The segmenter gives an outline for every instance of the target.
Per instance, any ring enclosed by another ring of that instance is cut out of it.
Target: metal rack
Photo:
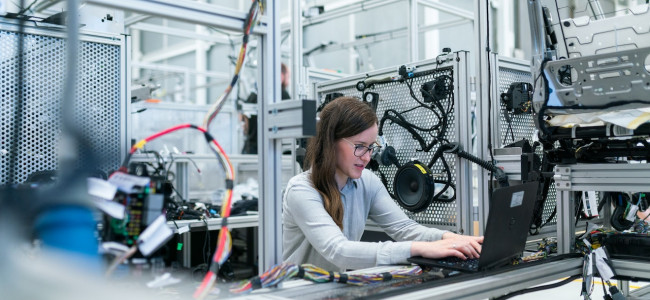
[[[449,96],[443,100],[443,107],[451,101],[454,110],[449,118],[449,128],[445,137],[451,142],[457,142],[464,146],[471,146],[470,125],[468,66],[469,53],[462,51],[440,56],[440,63],[436,59],[413,63],[407,65],[416,67],[416,72],[430,73],[414,79],[413,86],[418,87],[425,82],[442,75],[453,77],[453,90]],[[444,154],[450,165],[453,176],[452,181],[456,183],[456,201],[447,203],[435,202],[425,211],[418,213],[404,212],[411,218],[424,225],[467,233],[471,232],[472,210],[472,195],[471,186],[465,183],[471,182],[471,171],[467,161],[457,159],[456,155]],[[383,115],[384,110],[391,109],[400,110],[417,105],[410,95],[408,87],[403,83],[392,82],[376,85],[367,91],[377,92],[380,96],[377,109],[378,116]],[[387,68],[366,74],[360,74],[341,79],[317,83],[316,90],[319,99],[323,99],[326,94],[335,92],[361,98],[364,94],[355,88],[356,83],[370,77],[382,78],[396,74],[398,69],[397,65],[393,68]],[[384,133],[386,139],[396,147],[398,160],[405,162],[415,158],[423,162],[428,162],[438,146],[436,146],[428,152],[416,151],[409,133],[396,126],[386,126]],[[432,125],[439,121],[432,113],[425,113],[421,111],[415,111],[405,114],[413,124],[424,127]],[[387,178],[392,179],[397,171],[395,166],[381,167]],[[442,171],[442,165],[436,164],[432,170],[434,173]],[[392,192],[392,185],[387,189]]]
[[[173,163],[168,170],[174,173],[173,180],[174,186],[184,200],[199,199],[202,201],[211,201],[214,196],[215,191],[219,189],[225,189],[225,185],[222,179],[222,171],[214,155],[202,154],[175,154],[171,155],[162,155],[163,163]],[[235,171],[237,181],[235,185],[245,182],[247,178],[257,178],[259,161],[257,155],[228,155]],[[282,155],[283,179],[288,179],[292,174],[293,170],[291,157],[287,155]],[[141,162],[156,163],[156,156],[149,154],[136,154],[131,157],[131,162]],[[196,166],[200,169],[201,173],[197,173]],[[221,200],[221,196],[214,199]]]
[[[59,153],[63,116],[61,110],[63,94],[62,88],[65,77],[66,64],[65,53],[66,46],[65,27],[34,22],[25,23],[24,32],[19,35],[18,21],[0,18],[0,66],[4,73],[0,80],[0,87],[3,91],[3,108],[0,112],[1,122],[0,135],[7,141],[15,137],[20,145],[16,158],[20,166],[13,183],[22,183],[34,172],[58,170],[59,156],[66,154]],[[106,172],[117,168],[126,153],[128,120],[130,104],[126,87],[129,79],[127,67],[130,43],[130,39],[126,36],[81,31],[79,53],[79,81],[75,103],[77,115],[76,121],[99,162],[88,167]],[[23,114],[19,132],[13,132],[14,108],[13,99],[18,98],[16,87],[21,83],[24,87]],[[8,183],[9,157],[9,142],[0,147],[0,184]],[[17,69],[23,68],[23,82],[17,83]],[[18,42],[21,37],[24,47],[24,53],[18,53]],[[18,55],[23,55],[23,66],[17,66]]]
[[[629,192],[647,192],[650,179],[650,164],[644,163],[640,164],[589,164],[559,165],[555,167],[555,186],[558,193],[557,201],[558,205],[557,227],[558,245],[558,253],[569,253],[573,251],[576,228],[574,224],[575,218],[573,214],[575,210],[575,203],[573,197],[573,191],[606,191],[610,192],[614,191]]]
[[[532,143],[537,140],[537,130],[534,123],[532,114],[511,114],[509,123],[506,117],[505,104],[501,100],[500,95],[508,89],[512,82],[527,82],[532,84],[533,79],[531,73],[529,62],[500,56],[495,53],[490,53],[490,70],[495,70],[490,73],[489,106],[487,101],[483,101],[480,107],[477,119],[482,120],[481,130],[485,134],[479,134],[479,137],[487,137],[491,140],[492,148],[501,148],[511,143],[525,138]],[[479,231],[483,232],[489,209],[489,192],[487,187],[490,176],[488,170],[479,170],[479,193],[481,197],[479,211]],[[497,166],[512,168],[504,168],[509,178],[515,181],[521,180],[521,174],[516,171],[520,166],[521,157],[519,153],[498,155],[494,153]],[[543,210],[542,219],[546,220],[554,211],[556,202],[555,186],[551,186]],[[477,144],[486,146],[479,147],[479,155],[487,160],[492,160],[487,146],[488,140],[480,140]],[[555,217],[541,231],[542,235],[555,234]],[[489,137],[487,131],[488,121],[491,131]],[[542,150],[538,149],[537,154],[542,155]],[[487,113],[491,114],[488,119]]]
[[[260,118],[258,124],[259,158],[259,178],[264,178],[260,198],[260,225],[260,243],[259,269],[263,271],[272,265],[281,261],[281,228],[280,224],[281,192],[281,159],[280,155],[281,141],[267,138],[266,131],[267,126],[265,118]],[[243,12],[198,2],[183,0],[155,0],[145,1],[141,0],[123,1],[99,0],[90,0],[85,3],[109,7],[191,23],[238,31],[245,25],[247,13]],[[268,106],[280,99],[280,39],[276,38],[279,34],[279,6],[276,1],[268,0],[265,6],[265,15],[261,17],[259,24],[255,26],[252,35],[258,39],[260,70],[258,77],[259,88],[258,111],[265,112]]]

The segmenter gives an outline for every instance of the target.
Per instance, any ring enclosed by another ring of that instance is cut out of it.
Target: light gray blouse
[[[411,241],[438,241],[446,231],[423,226],[408,218],[390,196],[378,177],[369,170],[364,170],[360,179],[349,179],[341,191],[341,198],[344,206],[343,229],[342,232],[324,208],[322,198],[311,182],[309,170],[297,175],[290,180],[284,194],[283,205],[283,261],[299,264],[309,263],[330,271],[340,271],[384,265],[406,263],[406,259],[410,257]],[[368,217],[397,242],[360,242]]]

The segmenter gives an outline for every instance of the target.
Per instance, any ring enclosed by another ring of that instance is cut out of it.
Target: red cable
[[[207,287],[210,282],[210,280],[214,274],[212,271],[208,271],[201,284],[197,289],[193,295],[194,298],[198,298],[201,294]]]
[[[144,139],[144,141],[148,142],[155,139],[159,137],[178,130],[185,128],[191,127],[192,125],[188,123],[189,124],[183,124],[175,126],[159,132]],[[139,142],[135,144],[137,145],[132,146],[130,150],[131,155],[134,152],[138,149],[137,146]],[[198,129],[204,132],[204,129],[203,129],[199,127],[195,127]]]

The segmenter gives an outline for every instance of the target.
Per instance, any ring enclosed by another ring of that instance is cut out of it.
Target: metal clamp
[[[264,129],[270,138],[274,139],[289,138],[297,138],[316,135],[316,100],[288,100],[277,103],[269,104],[267,108],[265,117],[267,121]]]
[[[565,166],[556,166],[554,169],[554,179],[556,190],[570,190],[572,186],[571,177],[571,167]]]

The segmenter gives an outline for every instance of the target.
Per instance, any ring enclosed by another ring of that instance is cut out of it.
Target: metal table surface
[[[429,272],[414,278],[386,282],[360,287],[334,283],[316,284],[302,280],[286,282],[279,288],[259,290],[245,296],[233,298],[238,300],[267,299],[381,299],[488,299],[574,275],[581,274],[583,261],[581,257],[574,255],[569,255],[545,262],[539,262],[516,266],[506,267],[501,269],[470,274],[458,274],[451,276],[445,276],[440,272]],[[650,280],[650,260],[611,259],[618,276],[639,280]],[[374,268],[359,271],[373,272]]]

